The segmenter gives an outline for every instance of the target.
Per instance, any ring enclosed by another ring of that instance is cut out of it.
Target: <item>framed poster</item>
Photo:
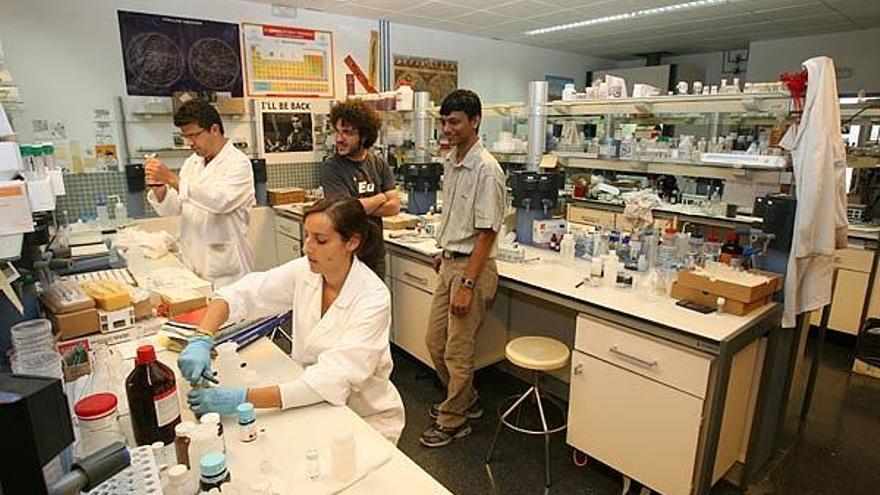
[[[315,30],[291,27],[251,24],[243,23],[242,27],[245,56],[245,67],[248,97],[303,97],[332,98],[334,94],[334,74],[333,37],[330,31]]]
[[[127,91],[131,96],[170,96],[176,91],[215,92],[228,92],[235,97],[243,97],[239,25],[235,24],[125,11],[119,10],[118,17]]]
[[[444,97],[458,88],[457,71],[457,61],[399,55],[394,55],[394,84],[401,80],[407,80],[414,91],[427,91],[431,94],[431,98],[436,105],[440,105]]]
[[[260,156],[266,159],[267,163],[292,163],[313,162],[318,159],[323,145],[318,139],[322,134],[321,127],[325,120],[323,116],[329,112],[330,101],[321,99],[264,99],[256,101],[255,106],[257,110],[258,148]]]

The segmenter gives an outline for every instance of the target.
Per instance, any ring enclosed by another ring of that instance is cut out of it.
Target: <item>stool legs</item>
[[[537,435],[535,434],[544,435],[544,455],[545,493],[548,491],[551,483],[550,464],[550,435],[561,431],[565,429],[566,425],[551,429],[548,425],[542,401],[539,384],[539,372],[533,372],[533,385],[524,393],[515,400],[513,404],[502,413],[499,419],[485,462],[487,469],[493,455],[501,429],[505,425],[514,430],[523,433]],[[518,426],[518,420],[516,426],[507,422],[507,418],[515,411],[520,412],[519,408],[525,400],[534,394],[541,423],[542,430],[527,430]],[[554,405],[558,406],[554,401]]]

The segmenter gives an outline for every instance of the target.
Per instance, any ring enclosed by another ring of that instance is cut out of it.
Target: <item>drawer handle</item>
[[[583,370],[583,364],[577,364],[573,369],[573,375],[578,375],[582,374]]]
[[[648,368],[653,368],[657,366],[658,362],[656,359],[652,360],[646,359],[627,352],[614,345],[609,348],[609,352],[616,355],[620,357],[631,361],[641,366]]]
[[[420,277],[409,272],[404,271],[406,272],[403,272],[403,276],[419,283],[422,285],[427,286],[428,284],[428,279],[425,277]]]

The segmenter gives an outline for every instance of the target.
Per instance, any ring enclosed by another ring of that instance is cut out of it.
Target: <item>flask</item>
[[[155,351],[152,345],[138,346],[134,370],[128,375],[125,385],[133,431],[137,445],[148,445],[160,440],[166,445],[174,441],[175,435],[174,429],[181,420],[179,400],[173,371],[167,366],[157,361]]]

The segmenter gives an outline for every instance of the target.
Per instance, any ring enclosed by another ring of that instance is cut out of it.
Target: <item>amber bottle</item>
[[[174,427],[182,421],[176,383],[173,371],[167,366],[158,361],[153,346],[146,345],[138,348],[135,363],[135,367],[126,380],[126,391],[133,430],[137,445],[148,445],[160,441],[167,445],[173,442],[175,438]]]

